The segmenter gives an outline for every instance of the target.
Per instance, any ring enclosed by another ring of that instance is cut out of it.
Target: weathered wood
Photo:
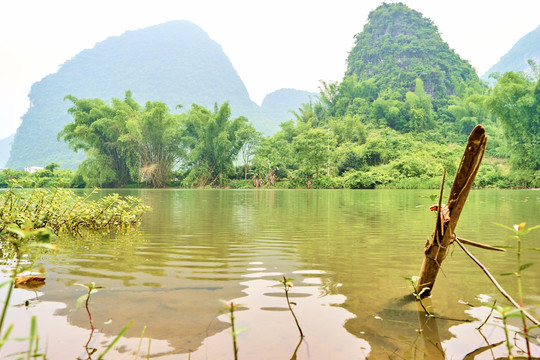
[[[428,296],[432,290],[441,265],[447,254],[448,248],[454,238],[454,231],[474,181],[484,155],[487,143],[487,137],[485,134],[485,130],[481,125],[477,125],[470,134],[467,145],[462,158],[446,205],[439,207],[438,212],[435,229],[431,238],[427,242],[424,251],[425,254],[421,269],[417,288],[422,297]]]
[[[464,244],[470,245],[475,247],[484,249],[489,250],[505,252],[506,250],[503,248],[496,247],[489,245],[477,242],[476,242],[466,239],[460,237],[456,237],[456,239],[460,241]]]

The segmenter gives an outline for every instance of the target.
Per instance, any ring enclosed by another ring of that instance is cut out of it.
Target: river
[[[492,315],[481,331],[475,330],[491,312],[483,302],[507,304],[480,269],[457,246],[452,246],[426,305],[441,318],[429,319],[411,298],[412,289],[405,277],[417,276],[422,262],[425,242],[433,230],[435,213],[429,211],[431,191],[421,190],[136,190],[101,190],[100,195],[113,192],[138,196],[154,209],[144,216],[142,225],[128,234],[57,239],[60,251],[39,256],[34,268],[45,267],[47,274],[46,285],[36,291],[16,289],[6,323],[15,323],[13,336],[27,336],[31,315],[37,315],[40,344],[49,359],[95,358],[132,319],[134,324],[105,358],[133,358],[139,347],[139,358],[180,359],[234,359],[229,322],[220,299],[240,305],[235,314],[237,327],[247,328],[238,335],[239,359],[322,359],[435,358],[461,359],[478,349],[485,350],[478,358],[493,358],[507,353],[504,343],[488,350],[487,345],[505,340],[499,319]],[[472,190],[456,231],[458,236],[492,245],[515,246],[515,241],[507,238],[513,233],[493,223],[509,225],[526,222],[528,226],[540,224],[540,191],[528,190]],[[497,252],[468,247],[512,295],[517,297],[516,277],[498,275],[516,270],[516,251]],[[524,302],[532,316],[540,317],[540,251],[525,250],[521,263],[536,263],[523,272]],[[104,287],[91,296],[89,305],[96,331],[92,334],[88,314],[84,308],[76,309],[76,301],[86,290],[76,283],[87,284],[93,282]],[[283,276],[294,279],[290,294],[296,316],[306,336],[301,342],[293,317],[288,310],[282,284],[278,282]],[[26,349],[27,343],[9,341],[0,354],[5,357]],[[523,238],[525,248],[540,248],[540,228]],[[538,338],[532,338],[532,353],[540,354]],[[514,318],[510,326],[520,326]]]

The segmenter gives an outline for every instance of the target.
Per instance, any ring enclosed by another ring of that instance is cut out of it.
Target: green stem
[[[92,289],[94,288],[90,287],[88,290],[88,295],[86,299],[85,305],[87,312],[88,313],[91,326],[92,332],[93,333],[95,329],[94,327],[93,320],[89,307],[89,301]]]
[[[234,320],[234,305],[231,301],[230,306],[230,315],[232,331],[233,343],[234,359],[237,360],[238,360],[238,349],[236,340],[236,336]]]
[[[506,312],[504,312],[500,315],[502,315],[503,327],[505,334],[506,341],[506,345],[508,352],[508,358],[509,360],[513,360],[514,358],[512,353],[512,349],[513,347],[510,340],[508,332],[507,323],[507,319]]]
[[[519,308],[522,315],[523,330],[527,348],[527,353],[529,360],[531,357],[530,342],[529,342],[527,325],[525,316],[523,308],[523,297],[521,275],[521,236],[517,235],[517,271],[516,275],[518,288],[518,294]]]
[[[304,335],[297,319],[293,310],[292,309],[289,298],[288,293],[287,285],[285,283],[285,293],[288,306],[289,309],[294,319],[300,333],[301,338],[305,337],[304,336]]]
[[[19,266],[20,264],[21,257],[19,249],[16,247],[17,260],[16,265],[13,271],[12,281],[10,285],[2,313],[2,315],[0,319],[0,334],[2,333],[2,329],[6,315],[10,300],[13,288],[14,288],[15,279],[17,275]]]

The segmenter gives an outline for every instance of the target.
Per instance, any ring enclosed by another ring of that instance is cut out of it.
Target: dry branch
[[[477,242],[466,239],[460,237],[456,237],[456,239],[460,241],[464,244],[470,245],[476,247],[488,250],[498,251],[505,252],[506,250],[502,248],[497,247],[493,247],[493,246]]]
[[[532,322],[536,325],[540,326],[540,322],[530,315],[526,310],[522,309],[516,301],[508,294],[491,274],[485,266],[469,252],[461,242],[457,238],[456,241],[461,248],[484,272],[499,291],[516,309],[521,309],[522,313]]]

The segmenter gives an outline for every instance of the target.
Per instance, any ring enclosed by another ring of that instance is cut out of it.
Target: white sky
[[[260,105],[265,95],[280,88],[293,88],[318,92],[319,80],[338,81],[343,77],[347,56],[353,45],[353,36],[362,30],[367,20],[368,13],[383,2],[372,0],[151,0],[0,0],[0,140],[15,132],[29,106],[28,95],[31,85],[50,73],[54,73],[64,62],[110,36],[176,19],[188,20],[198,25],[214,40],[220,44],[245,84],[252,99]],[[445,41],[463,58],[469,61],[481,76],[522,37],[540,25],[540,0],[402,0],[406,4],[434,21]]]

